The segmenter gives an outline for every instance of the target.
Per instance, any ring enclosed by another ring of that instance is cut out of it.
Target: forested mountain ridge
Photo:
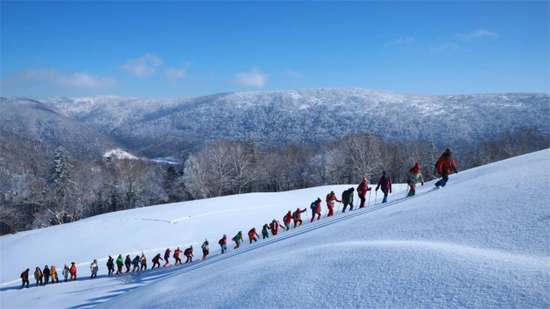
[[[521,93],[462,95],[448,95],[442,96],[402,94],[353,88],[326,88],[282,91],[228,93],[192,98],[154,99],[107,96],[84,98],[52,98],[39,101],[56,112],[111,138],[137,154],[150,157],[165,156],[181,156],[183,150],[194,148],[212,140],[223,139],[242,141],[251,139],[260,145],[283,145],[291,143],[319,143],[334,140],[353,133],[370,132],[378,134],[388,141],[420,140],[433,143],[440,147],[452,144],[470,146],[482,139],[495,137],[505,131],[512,131],[522,128],[529,128],[548,133],[550,129],[550,120],[546,115],[550,115],[550,98],[549,94]]]

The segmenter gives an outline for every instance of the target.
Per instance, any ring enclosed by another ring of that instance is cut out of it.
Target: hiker
[[[242,231],[239,231],[236,236],[231,239],[236,243],[236,247],[235,245],[234,249],[238,249],[240,247],[240,243],[241,243],[243,239],[242,235]]]
[[[56,283],[59,283],[58,274],[56,269],[54,265],[51,265],[50,270],[52,283],[53,285],[55,279]]]
[[[108,276],[113,275],[115,271],[114,264],[114,260],[110,255],[106,264],[106,265],[108,269]]]
[[[290,228],[290,224],[292,219],[292,214],[290,210],[289,210],[285,216],[283,218],[283,222],[285,226],[287,232]]]
[[[30,269],[28,268],[23,272],[21,274],[22,284],[21,288],[25,287],[25,283],[26,284],[26,288],[30,287],[29,286],[29,273]]]
[[[380,188],[383,193],[384,193],[384,197],[382,201],[382,203],[386,203],[387,202],[388,194],[392,192],[392,183],[391,179],[385,170],[382,173],[382,177],[381,177],[375,190],[376,192]]]
[[[50,268],[49,270],[48,265],[45,265],[43,272],[44,278],[44,285],[47,285],[49,283],[50,273]]]
[[[138,255],[136,255],[134,259],[133,258],[132,263],[133,267],[132,272],[136,272],[137,270],[139,273],[140,269],[139,267],[140,265],[140,256]]]
[[[36,267],[34,274],[34,275],[36,282],[36,286],[42,285],[43,283],[43,274],[40,268],[38,267]]]
[[[95,259],[94,259],[90,266],[91,274],[90,279],[95,278],[97,278],[98,266],[97,260]]]
[[[255,228],[254,227],[250,230],[249,230],[248,234],[250,242],[251,245],[252,243],[252,241],[257,242],[257,241],[256,237],[260,238],[259,237],[258,233],[257,233]]]
[[[424,180],[421,172],[419,163],[417,162],[414,167],[409,170],[409,172],[407,180],[407,184],[408,184],[410,188],[409,192],[407,196],[410,197],[410,196],[414,196],[416,192],[416,186],[419,182],[423,187],[424,183]]]
[[[353,209],[353,197],[355,189],[353,187],[346,190],[342,193],[343,212],[344,214],[348,205],[350,206],[350,211],[354,210]]]
[[[317,220],[320,220],[321,216],[321,200],[322,199],[318,198],[312,203],[311,203],[310,207],[312,210],[312,217],[310,222],[313,222],[315,218],[316,214],[318,216]]]
[[[269,225],[267,223],[265,224],[264,225],[262,229],[262,239],[265,239],[269,237],[269,230],[271,229]]]
[[[273,236],[276,236],[278,233],[278,229],[279,227],[284,228],[284,227],[280,222],[275,219],[273,219],[273,220],[270,225],[270,226]]]
[[[339,201],[335,195],[334,191],[331,191],[328,195],[327,193],[326,201],[328,209],[328,212],[327,217],[333,216],[333,213],[335,202],[341,202],[340,199]]]
[[[177,248],[174,252],[174,255],[173,256],[175,260],[176,260],[174,265],[182,264],[181,258],[180,257],[180,253],[182,252],[178,246]]]
[[[116,261],[117,269],[117,274],[122,274],[122,268],[124,264],[124,261],[121,254],[118,255],[120,256],[118,256]]]
[[[143,252],[142,253],[142,254],[140,262],[141,265],[140,270],[147,270],[147,259]]]
[[[365,204],[367,191],[369,191],[373,188],[369,188],[367,182],[367,178],[368,177],[364,176],[362,181],[357,188],[357,192],[361,201],[359,209],[360,208],[364,208]]]
[[[159,253],[152,259],[153,265],[151,269],[154,269],[155,267],[156,264],[158,269],[159,267],[160,269],[160,260],[161,260],[165,261],[162,258],[160,253]]]
[[[201,248],[203,252],[203,261],[208,256],[209,252],[209,243],[207,239],[206,239],[204,243],[202,244]]]
[[[77,278],[77,268],[75,263],[73,262],[71,262],[70,273],[70,280],[75,281]]]
[[[130,270],[130,266],[131,268],[132,261],[129,255],[127,255],[124,262],[126,268],[126,272],[127,274]]]
[[[227,236],[224,234],[222,238],[219,240],[219,244],[221,248],[221,254],[224,254],[227,250]]]
[[[306,212],[307,208],[304,208],[302,211],[300,208],[296,208],[298,209],[293,213],[292,217],[293,217],[294,224],[294,228],[296,228],[297,226],[298,221],[299,223],[298,227],[299,226],[300,226],[304,223],[303,222],[301,218],[301,213]]]
[[[185,249],[184,254],[185,255],[187,259],[185,263],[189,263],[192,262],[192,258],[194,257],[193,252],[193,247],[192,244],[189,248]]]
[[[64,268],[63,269],[62,274],[64,277],[64,281],[67,282],[68,280],[69,275],[70,273],[70,269],[67,264],[64,264]]]
[[[167,248],[165,252],[164,257],[165,263],[163,267],[165,267],[169,266],[169,260],[171,249],[169,248]]]
[[[455,162],[452,156],[452,150],[448,147],[441,156],[436,164],[436,168],[438,172],[442,177],[442,179],[435,183],[436,188],[445,187],[445,186],[449,179],[449,175],[452,172],[458,173],[457,167]]]

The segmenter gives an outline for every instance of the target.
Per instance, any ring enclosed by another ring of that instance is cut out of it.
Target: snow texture
[[[550,232],[550,150],[546,150],[451,175],[447,187],[433,191],[433,181],[418,189],[418,196],[404,199],[405,191],[394,192],[387,205],[371,202],[370,207],[323,219],[241,248],[222,255],[216,250],[204,261],[199,260],[187,265],[110,278],[105,277],[104,261],[100,262],[100,277],[88,281],[87,263],[93,258],[148,249],[148,259],[168,246],[199,244],[207,236],[212,249],[217,249],[217,241],[223,232],[230,238],[240,229],[245,233],[254,225],[257,229],[275,217],[280,220],[286,210],[306,206],[318,196],[322,198],[331,190],[340,192],[349,186],[330,186],[280,193],[248,194],[118,212],[90,218],[75,223],[1,237],[2,251],[0,304],[2,308],[72,307],[143,308],[201,307],[247,308],[380,307],[405,308],[434,307],[521,308],[548,308],[550,304],[549,238]],[[27,267],[32,269],[49,261],[59,268],[71,258],[79,262],[79,282],[19,290],[12,281]]]

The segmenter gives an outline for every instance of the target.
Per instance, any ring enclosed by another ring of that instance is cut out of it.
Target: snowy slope
[[[56,286],[18,290],[4,287],[0,293],[1,307],[65,307],[82,308],[102,303],[107,308],[228,307],[478,307],[546,308],[550,306],[550,267],[549,263],[550,203],[550,150],[535,153],[462,172],[451,177],[448,187],[430,192],[432,182],[421,188],[419,196],[401,201],[404,191],[392,196],[393,202],[343,214],[316,222],[229,253],[187,265],[119,278],[101,278]],[[254,194],[198,201],[180,219],[197,214],[218,213],[176,222],[173,215],[182,208],[181,203],[98,216],[69,225],[28,232],[2,238],[2,283],[17,276],[25,265],[41,263],[48,256],[56,260],[69,253],[70,258],[89,256],[90,250],[98,252],[118,250],[124,252],[140,243],[158,244],[159,252],[164,246],[181,244],[173,239],[201,239],[206,236],[217,239],[219,235],[204,235],[222,229],[227,233],[252,226],[240,220],[255,220],[254,225],[271,220],[249,215],[257,210],[244,210],[251,204],[265,206],[265,212],[277,208],[278,218],[282,216],[281,210],[305,204],[329,190],[342,191],[343,187],[320,188],[273,194]],[[76,238],[74,251],[60,245],[70,238]],[[212,224],[200,233],[196,231],[198,222]],[[241,207],[241,211],[218,212],[222,210]],[[213,217],[223,217],[224,227]],[[78,272],[88,275],[85,265]],[[269,202],[288,204],[272,207]]]

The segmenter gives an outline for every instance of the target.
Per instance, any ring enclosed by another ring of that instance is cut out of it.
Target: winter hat
[[[384,170],[382,174],[385,176],[386,174],[387,176],[387,172]]]
[[[363,178],[363,182],[364,180],[366,183],[367,179],[366,174]]]
[[[446,148],[445,151],[447,153],[452,153],[452,152],[451,148]]]
[[[416,169],[420,169],[420,165],[417,161],[415,164],[415,167]]]

